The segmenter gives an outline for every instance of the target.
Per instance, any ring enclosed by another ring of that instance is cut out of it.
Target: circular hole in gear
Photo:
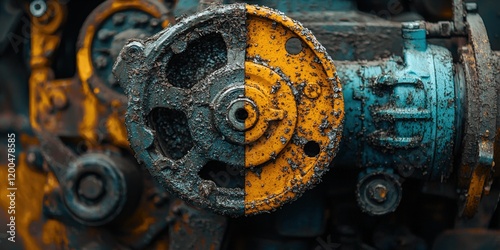
[[[204,36],[188,43],[187,46],[183,52],[177,54],[173,54],[171,58],[166,65],[165,73],[166,81],[176,87],[188,89],[192,88],[197,83],[204,79],[213,72],[227,64],[227,49],[226,44],[223,38],[220,34],[216,33]]]
[[[317,142],[313,141],[308,141],[304,146],[304,150],[305,154],[309,157],[313,157],[317,156],[320,152],[320,146]]]
[[[288,39],[285,45],[286,51],[290,54],[295,55],[299,54],[302,50],[302,43],[300,39],[296,37],[293,37]]]
[[[243,122],[248,118],[248,113],[244,108],[240,108],[235,111],[235,116],[238,121]]]

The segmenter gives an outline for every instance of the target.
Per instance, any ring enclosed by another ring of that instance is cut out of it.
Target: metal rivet
[[[477,9],[477,3],[473,2],[467,2],[469,3],[465,3],[465,7],[467,11],[467,12],[472,13],[476,13]]]
[[[420,29],[420,22],[406,22],[402,23],[402,28],[405,29],[412,29],[410,30]]]

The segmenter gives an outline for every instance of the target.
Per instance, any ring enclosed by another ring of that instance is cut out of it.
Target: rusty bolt
[[[96,57],[94,61],[94,63],[98,69],[102,69],[106,67],[108,63],[108,61],[106,57],[101,55],[97,57]]]
[[[86,176],[81,179],[78,185],[78,194],[84,198],[88,199],[89,200],[95,200],[99,198],[104,192],[104,186],[103,182],[98,176],[94,174],[91,174]]]
[[[369,194],[370,194],[370,198],[375,201],[381,203],[387,200],[387,198],[388,190],[386,186],[382,184],[377,184],[375,185],[370,187]]]

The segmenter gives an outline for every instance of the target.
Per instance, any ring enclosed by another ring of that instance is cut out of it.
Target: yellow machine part
[[[145,1],[137,0],[114,0],[108,2],[108,7],[101,12],[97,12],[93,18],[91,24],[85,27],[86,31],[82,46],[77,53],[77,65],[78,73],[84,89],[84,92],[87,97],[83,104],[85,108],[84,116],[80,128],[81,133],[88,141],[94,141],[98,139],[95,133],[99,120],[96,111],[100,109],[110,110],[112,111],[107,118],[105,125],[110,137],[115,144],[124,147],[128,147],[128,143],[126,131],[124,124],[124,103],[116,99],[110,101],[110,103],[105,103],[109,107],[102,107],[95,95],[99,94],[102,90],[98,88],[92,89],[89,84],[89,80],[95,75],[95,70],[92,61],[92,42],[101,23],[115,13],[129,9],[134,9],[143,11],[158,19],[164,19],[164,15],[156,6]],[[169,24],[170,20],[165,19],[161,25],[165,27]]]

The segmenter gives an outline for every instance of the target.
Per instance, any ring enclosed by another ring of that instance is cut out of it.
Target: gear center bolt
[[[294,102],[292,90],[280,76],[265,66],[253,63],[248,61],[245,65],[245,84],[234,82],[220,91],[214,99],[212,112],[214,125],[226,141],[239,145],[247,145],[246,155],[251,157],[246,157],[245,166],[252,167],[263,163],[269,160],[283,149],[291,138],[292,133],[283,133],[283,131],[293,131],[296,123],[296,105],[289,105]],[[271,150],[267,143],[275,145]]]
[[[238,131],[245,131],[252,128],[256,123],[259,117],[259,111],[257,106],[254,101],[248,98],[238,98],[232,102],[229,106],[227,110],[227,120],[234,129]]]

